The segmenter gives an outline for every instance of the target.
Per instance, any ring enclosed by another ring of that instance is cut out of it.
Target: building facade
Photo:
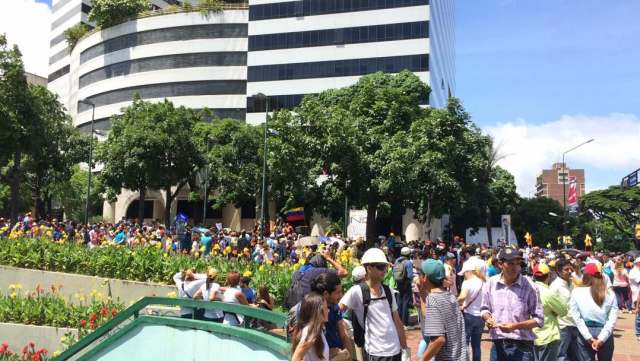
[[[562,163],[554,163],[551,169],[542,170],[542,173],[536,178],[536,197],[545,197],[553,199],[563,205],[563,195],[568,207],[568,203],[570,186],[569,181],[571,177],[576,177],[576,190],[577,202],[585,193],[585,174],[584,169],[571,169]]]
[[[147,101],[171,100],[175,105],[199,109],[207,107],[219,118],[233,118],[255,124],[264,121],[264,102],[254,102],[254,95],[260,93],[268,96],[270,109],[295,108],[306,95],[355,84],[361,76],[379,71],[394,73],[409,69],[432,88],[431,97],[423,100],[424,106],[444,107],[448,96],[455,94],[454,33],[454,0],[250,0],[246,3],[226,4],[224,11],[204,16],[197,11],[185,11],[141,17],[91,34],[80,40],[71,52],[67,48],[63,30],[79,23],[94,27],[87,19],[91,6],[90,0],[58,0],[53,3],[49,89],[58,94],[78,128],[88,132],[92,119],[92,107],[79,100],[95,103],[95,129],[110,130],[111,118],[131,103],[135,93]],[[124,189],[117,202],[105,205],[105,219],[118,220],[125,216],[137,197]],[[242,225],[245,218],[255,217],[255,210],[231,209],[206,213],[221,217],[225,224],[230,217],[235,225]],[[149,191],[149,204],[143,205],[151,218],[160,218],[164,207],[161,192]],[[152,0],[155,8],[163,8],[177,1]],[[421,227],[408,221],[418,234]],[[180,195],[177,203],[184,202]]]

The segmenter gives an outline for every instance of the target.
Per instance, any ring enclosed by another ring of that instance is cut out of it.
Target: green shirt
[[[534,328],[533,331],[536,336],[534,344],[539,346],[546,345],[554,341],[560,340],[560,330],[558,321],[558,317],[564,317],[568,312],[568,304],[556,293],[549,289],[547,284],[540,282],[535,282],[536,286],[538,287],[543,305],[544,315],[544,323],[543,327]]]

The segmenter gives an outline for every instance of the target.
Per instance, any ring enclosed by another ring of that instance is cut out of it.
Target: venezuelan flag
[[[297,207],[299,208],[294,208],[289,210],[285,212],[286,216],[287,222],[296,222],[303,221],[305,220],[304,207]]]

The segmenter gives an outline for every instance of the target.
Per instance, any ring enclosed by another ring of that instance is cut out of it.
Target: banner
[[[577,204],[577,184],[576,177],[574,176],[570,176],[569,179],[569,188],[567,200],[569,207],[575,207]]]
[[[289,210],[285,212],[287,222],[297,222],[304,221],[305,219],[304,207],[298,207]]]
[[[349,217],[349,221],[347,229],[347,236],[353,239],[359,237],[359,236],[366,237],[367,215],[367,210],[350,210]]]

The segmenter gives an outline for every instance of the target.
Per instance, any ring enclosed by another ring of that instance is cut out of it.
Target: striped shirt
[[[449,292],[435,293],[431,292],[426,298],[426,311],[423,323],[423,336],[430,337],[445,336],[446,342],[435,357],[435,361],[456,361],[468,359],[463,315],[459,308],[456,298]]]

